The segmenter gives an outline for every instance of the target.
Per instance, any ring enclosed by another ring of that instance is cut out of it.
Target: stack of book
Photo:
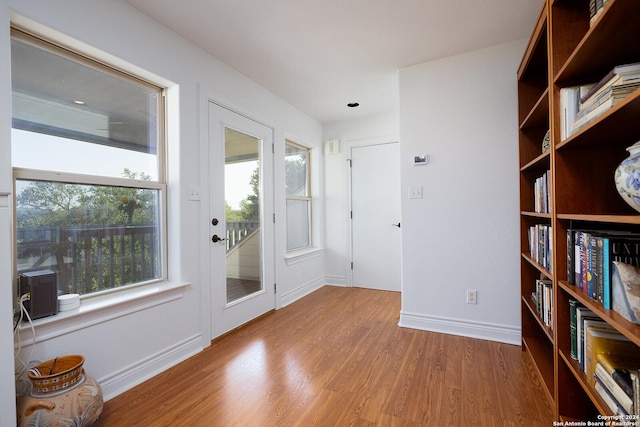
[[[549,199],[550,175],[550,171],[546,171],[541,177],[537,178],[534,184],[534,209],[536,213],[550,213]]]
[[[640,235],[628,232],[593,230],[567,229],[567,282],[579,288],[584,295],[597,301],[606,309],[612,309],[612,300],[613,262],[617,261],[636,266],[640,266]]]
[[[640,382],[638,376],[640,365],[640,349],[632,342],[589,310],[581,306],[576,300],[570,300],[571,316],[571,357],[577,360],[589,383],[596,391],[614,414],[625,415],[640,413]]]
[[[548,328],[553,329],[553,297],[552,280],[540,279],[536,281],[536,288],[532,295],[532,301],[541,320]]]
[[[605,112],[640,87],[640,63],[634,63],[617,66],[612,70],[597,83],[590,85],[563,88],[560,93],[561,113],[561,140],[566,138]]]
[[[530,254],[533,259],[544,268],[552,273],[552,228],[550,225],[538,224],[529,228],[529,244]]]
[[[592,26],[599,17],[608,1],[609,0],[590,0],[589,4],[590,18],[590,26]]]

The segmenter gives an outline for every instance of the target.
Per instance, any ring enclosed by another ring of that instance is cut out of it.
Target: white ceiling
[[[124,0],[129,4],[168,27],[258,83],[276,95],[323,123],[398,110],[398,70],[404,67],[524,38],[529,37],[542,6],[543,0],[209,0]],[[345,105],[350,102],[360,102],[360,107],[353,109]],[[473,79],[473,70],[469,70],[469,77]]]

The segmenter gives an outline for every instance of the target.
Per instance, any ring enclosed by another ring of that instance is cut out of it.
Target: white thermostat
[[[416,166],[420,165],[424,165],[428,164],[429,158],[430,157],[426,154],[422,154],[424,155],[417,155],[413,157],[413,164]]]

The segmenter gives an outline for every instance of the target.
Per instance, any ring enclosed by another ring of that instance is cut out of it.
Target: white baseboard
[[[330,285],[344,287],[348,286],[346,277],[342,276],[325,276],[325,283]]]
[[[104,378],[96,378],[102,387],[104,400],[107,401],[132,388],[202,351],[202,335],[196,335],[177,344],[129,366]]]
[[[282,295],[280,299],[280,308],[284,307],[305,296],[311,293],[325,285],[324,277],[322,277],[302,285]]]
[[[466,320],[412,313],[401,312],[398,326],[422,330],[476,338],[506,343],[510,344],[521,345],[521,330],[519,327],[481,322],[473,322]]]

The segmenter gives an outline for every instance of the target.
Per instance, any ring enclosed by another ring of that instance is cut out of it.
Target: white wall
[[[116,62],[148,77],[161,80],[170,86],[168,103],[169,113],[169,282],[175,289],[97,310],[71,318],[41,319],[38,323],[33,358],[43,360],[63,354],[80,353],[86,357],[85,369],[102,384],[107,399],[199,351],[210,342],[208,304],[200,302],[209,294],[208,283],[202,279],[207,270],[201,267],[201,238],[208,238],[208,218],[201,218],[201,204],[208,203],[208,195],[204,194],[201,202],[187,201],[187,188],[200,184],[207,171],[202,169],[199,157],[206,112],[201,111],[203,93],[215,92],[221,101],[230,103],[273,127],[276,146],[276,197],[282,196],[284,185],[283,169],[285,136],[293,136],[308,146],[320,148],[322,140],[322,128],[320,124],[276,97],[261,87],[120,1],[46,0],[1,0],[0,5],[0,108],[0,192],[11,189],[10,148],[10,90],[9,17],[35,28],[92,55]],[[276,223],[276,270],[280,300],[285,295],[291,299],[323,281],[324,253],[298,260],[294,271],[285,261],[284,220]],[[12,226],[10,210],[0,206],[0,258],[1,304],[0,355],[6,362],[12,353],[11,336],[7,327],[11,313],[9,293],[11,240],[5,237]],[[3,399],[0,425],[11,425],[15,420],[10,399]],[[0,385],[5,392],[13,382],[10,363],[0,366]],[[276,214],[284,219],[284,202],[276,204]],[[28,342],[30,334],[25,331],[24,337]]]
[[[409,200],[405,193],[402,199],[403,272],[401,325],[423,329],[520,344],[519,298],[518,163],[517,159],[516,72],[526,41],[518,41],[406,68],[400,71],[400,118],[401,158],[411,158],[416,155],[429,154],[431,163],[426,166],[402,165],[401,180],[403,193],[411,186],[422,186],[424,198]],[[465,304],[466,289],[478,290],[477,306]]]
[[[398,141],[399,129],[398,113],[389,113],[369,117],[328,123],[324,125],[324,141],[335,140],[340,140],[340,153],[324,156],[325,200],[324,224],[326,247],[326,276],[328,283],[345,286],[349,283],[348,276],[349,272],[348,265],[350,258],[349,248],[348,187],[347,159],[349,158],[349,147],[360,144]]]

